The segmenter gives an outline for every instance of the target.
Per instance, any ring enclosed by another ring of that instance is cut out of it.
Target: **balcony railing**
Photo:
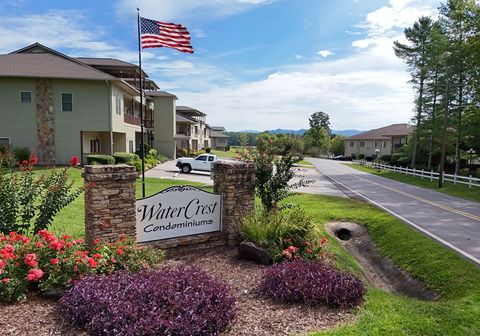
[[[126,114],[124,114],[124,122],[128,124],[141,126],[141,119],[138,117],[132,115]],[[149,128],[154,128],[154,120],[148,119],[144,119],[144,127]]]

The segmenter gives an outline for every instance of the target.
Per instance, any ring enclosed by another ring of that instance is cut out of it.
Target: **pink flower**
[[[60,251],[63,247],[64,245],[62,241],[54,241],[50,243],[50,248],[54,249],[58,251]]]
[[[42,270],[38,269],[30,269],[30,270],[26,278],[26,280],[31,281],[36,281],[40,279],[43,275],[44,273]]]
[[[58,258],[55,258],[51,259],[51,264],[53,265],[57,265],[59,263],[59,259]]]
[[[30,156],[29,163],[32,165],[34,165],[38,163],[38,158],[34,155],[33,154]]]
[[[4,278],[3,280],[2,278],[2,283],[6,284],[10,282],[10,279],[8,278]]]
[[[1,259],[0,260],[0,270],[4,268],[6,266],[6,262]]]
[[[93,268],[97,266],[97,262],[92,258],[88,258],[88,262],[90,266],[91,267]]]
[[[24,261],[25,264],[30,267],[35,267],[39,264],[38,263],[36,259],[36,254],[32,253],[28,254],[26,254]]]
[[[30,239],[27,237],[22,237],[22,241],[25,245],[26,244],[30,242]]]
[[[297,249],[295,246],[289,246],[288,249],[289,252],[294,253],[298,250]]]

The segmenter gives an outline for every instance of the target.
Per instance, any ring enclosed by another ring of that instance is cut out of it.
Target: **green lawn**
[[[228,151],[216,150],[211,150],[211,153],[217,155],[218,157],[225,158],[236,158],[238,155],[238,149],[236,148],[232,148]]]
[[[480,187],[474,187],[470,190],[468,189],[468,185],[460,184],[454,186],[452,182],[446,181],[441,189],[438,188],[438,181],[434,179],[431,183],[429,178],[424,178],[423,180],[419,177],[408,176],[404,174],[396,173],[384,170],[379,170],[355,164],[345,164],[355,169],[401,182],[438,191],[454,196],[475,201],[480,202]]]
[[[329,221],[351,221],[365,225],[384,256],[388,256],[398,265],[416,277],[422,279],[427,286],[442,296],[437,302],[426,302],[394,295],[374,288],[369,288],[364,304],[358,310],[358,321],[329,331],[319,332],[311,335],[473,335],[480,335],[480,269],[443,246],[421,234],[380,209],[359,201],[318,195],[300,194],[290,197],[287,202],[296,203],[303,207],[316,221],[320,230],[324,232],[323,224]],[[83,228],[83,198],[82,196],[58,214],[52,227],[59,232],[65,232],[79,236]],[[331,238],[330,245],[336,257],[336,263],[339,267],[359,273],[360,265]],[[147,195],[182,182],[161,179],[147,179]],[[80,171],[72,171],[72,176],[77,184],[81,183]],[[141,189],[138,183],[137,191]]]
[[[298,162],[297,165],[308,166],[309,166],[313,167],[312,163],[306,160],[302,160]]]

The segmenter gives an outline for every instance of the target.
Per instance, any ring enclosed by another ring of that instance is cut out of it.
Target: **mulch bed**
[[[259,298],[254,291],[255,286],[258,281],[265,266],[238,259],[236,249],[226,247],[179,254],[164,263],[168,265],[177,265],[186,264],[196,266],[204,270],[209,274],[228,283],[236,299],[237,317],[229,330],[223,334],[226,336],[249,335],[294,335],[331,328],[338,325],[355,321],[354,311],[323,306],[309,307],[298,304],[282,304]],[[0,334],[5,336],[16,335],[34,336],[69,335],[87,335],[83,330],[73,327],[63,320],[56,301],[52,299],[47,299],[37,295],[31,295],[28,299],[14,305],[0,305]]]

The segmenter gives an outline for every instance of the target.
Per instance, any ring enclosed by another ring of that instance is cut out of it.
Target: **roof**
[[[178,134],[174,136],[174,140],[187,140],[191,139],[191,136],[189,136],[182,134]]]
[[[346,138],[348,140],[386,140],[390,138],[388,137],[395,136],[406,136],[410,134],[414,127],[408,124],[394,124],[380,128],[371,130],[366,132],[351,136]]]
[[[177,112],[181,112],[190,114],[200,116],[206,116],[206,114],[196,109],[186,106],[176,106],[176,110]]]
[[[175,99],[179,99],[173,94],[169,93],[165,91],[145,91],[145,93],[147,96],[154,97],[174,97]]]
[[[36,43],[11,53],[4,55],[0,55],[0,77],[23,77],[46,78],[76,79],[93,80],[117,80],[117,78],[87,65],[75,59],[39,44],[40,43]]]
[[[110,58],[101,58],[81,57],[77,57],[76,59],[88,65],[95,66],[104,66],[123,67],[127,67],[138,68],[138,66],[134,64],[126,62],[121,60]]]
[[[223,133],[215,131],[213,131],[210,133],[210,137],[213,138],[229,138],[229,136]]]
[[[196,122],[190,119],[189,118],[177,113],[176,116],[176,122],[180,122],[187,123],[195,124]]]
[[[211,129],[215,131],[220,131],[222,132],[226,130],[223,126],[210,126]]]

